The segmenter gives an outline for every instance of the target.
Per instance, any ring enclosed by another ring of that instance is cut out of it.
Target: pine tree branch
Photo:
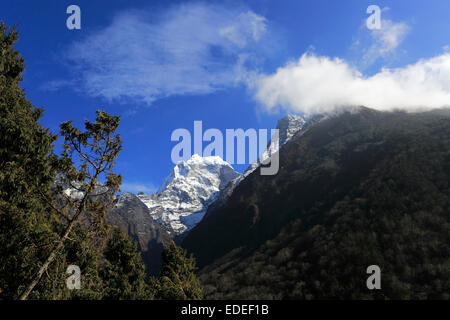
[[[103,152],[101,159],[100,167],[96,167],[96,172],[94,176],[91,180],[90,184],[79,205],[74,215],[61,238],[58,242],[56,246],[52,251],[31,282],[27,287],[24,292],[20,295],[19,300],[26,300],[31,292],[38,283],[42,277],[43,273],[47,270],[50,265],[55,259],[58,253],[64,248],[65,242],[76,223],[79,217],[83,211],[87,200],[95,186],[97,182],[98,177],[101,173],[102,167],[105,161],[105,155]],[[90,162],[89,160],[86,161]]]

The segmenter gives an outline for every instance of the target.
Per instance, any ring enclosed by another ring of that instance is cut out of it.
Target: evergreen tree
[[[148,286],[145,282],[145,267],[141,257],[137,250],[136,244],[126,235],[117,228],[115,228],[108,242],[103,254],[104,258],[104,265],[100,272],[105,288],[103,299],[114,300],[124,299],[128,300],[147,299],[151,298]]]
[[[64,230],[67,219],[54,210],[57,202],[54,186],[58,164],[57,158],[53,152],[53,144],[57,137],[41,126],[38,122],[42,115],[42,109],[36,108],[29,102],[20,86],[24,69],[24,59],[13,47],[18,38],[16,30],[1,23],[0,28],[0,258],[0,299],[16,299],[25,289],[26,282],[36,274]],[[96,284],[94,257],[97,255],[85,232],[76,226],[67,250],[59,253],[29,297],[35,299],[66,299],[76,296],[94,297],[88,293],[89,283]],[[67,276],[65,272],[68,264],[78,264],[84,271],[83,276],[86,290],[76,291],[67,290],[65,282]]]
[[[164,263],[160,279],[150,278],[150,285],[145,284],[144,266],[134,244],[122,233],[115,231],[104,249],[105,241],[109,233],[103,222],[107,210],[114,202],[114,195],[118,190],[122,178],[111,170],[121,149],[121,139],[115,132],[119,124],[119,118],[98,110],[95,123],[86,120],[84,133],[71,125],[71,121],[61,124],[61,134],[64,138],[64,151],[59,159],[52,151],[56,137],[38,123],[43,111],[29,102],[20,86],[25,61],[13,47],[18,38],[16,30],[1,23],[0,28],[0,299],[147,299],[155,297],[167,299],[199,299],[203,294],[194,274],[195,262],[192,257],[186,257],[186,252],[173,243],[165,250],[163,258]],[[73,264],[81,268],[81,290],[69,290],[66,286],[66,267]],[[77,191],[82,197],[72,197],[63,192],[63,185]],[[104,262],[98,273],[100,261]]]
[[[195,260],[191,253],[188,257],[186,250],[178,246],[172,241],[170,245],[164,250],[162,258],[163,258],[162,266],[160,274],[160,284],[159,284],[157,297],[162,299],[173,300],[195,300],[202,299],[202,289],[200,284],[195,275]]]
[[[64,150],[58,162],[58,186],[55,191],[58,196],[58,203],[51,208],[62,218],[66,220],[63,231],[55,242],[44,262],[33,277],[20,297],[23,301],[27,298],[53,263],[66,249],[68,241],[73,230],[78,227],[82,228],[87,234],[92,246],[96,247],[100,252],[107,234],[107,229],[103,222],[106,213],[106,209],[114,203],[114,195],[120,190],[121,176],[115,174],[112,170],[116,159],[121,149],[121,140],[119,135],[115,134],[120,121],[119,116],[112,116],[104,111],[97,111],[96,122],[85,121],[85,131],[81,131],[73,126],[70,120],[61,124],[61,134],[64,138]],[[62,191],[63,186],[68,186],[77,192],[78,196],[68,195]],[[105,180],[104,185],[99,181]]]
[[[15,28],[9,28],[4,23],[0,23],[0,258],[0,298],[11,299],[17,296],[25,279],[30,278],[37,268],[57,237],[54,227],[57,221],[51,211],[47,202],[43,200],[43,196],[48,194],[55,175],[54,163],[55,157],[52,152],[55,136],[41,126],[38,122],[42,115],[42,110],[33,106],[26,98],[25,94],[20,85],[24,68],[24,60],[14,48],[14,44],[19,39]]]

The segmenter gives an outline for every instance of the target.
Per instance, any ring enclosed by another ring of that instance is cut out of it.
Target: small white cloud
[[[188,3],[175,6],[156,15],[149,11],[145,12],[127,11],[117,15],[109,26],[90,35],[82,41],[73,44],[68,50],[68,58],[76,70],[81,76],[82,90],[92,96],[102,97],[108,100],[132,99],[150,104],[157,99],[174,95],[210,93],[222,88],[235,85],[237,80],[243,77],[249,63],[254,61],[248,58],[244,61],[240,57],[256,55],[256,46],[266,32],[266,23],[264,18],[250,11],[227,8],[216,4]]]
[[[359,64],[363,69],[371,65],[380,59],[392,59],[395,53],[411,29],[409,25],[403,22],[395,22],[388,19],[381,19],[381,29],[374,29],[370,30],[363,26],[358,37],[353,41],[353,49],[362,50],[362,56]],[[385,11],[386,7],[382,10]]]
[[[399,23],[395,23],[389,20],[383,20],[381,29],[377,30],[378,29],[372,30],[374,39],[375,39],[379,42],[380,46],[379,50],[381,55],[383,55],[396,49],[403,40],[405,36],[409,30],[409,26],[405,23],[401,22]]]
[[[59,90],[64,87],[72,86],[74,83],[74,81],[70,80],[52,80],[46,82],[40,86],[40,89],[44,91],[50,92],[54,92]]]
[[[311,114],[329,112],[342,107],[360,106],[362,105],[380,110],[386,110],[401,109],[411,111],[450,106],[450,53],[445,53],[436,57],[422,60],[402,68],[384,68],[379,72],[367,78],[359,71],[348,64],[342,59],[317,56],[310,53],[304,55],[297,61],[289,63],[270,75],[261,75],[252,85],[255,91],[255,98],[269,111],[280,107],[289,111]]]
[[[262,36],[266,30],[266,19],[250,11],[246,13],[241,13],[235,20],[232,24],[223,28],[219,30],[219,34],[223,36],[240,47],[243,47],[247,45],[249,41],[259,41]]]
[[[128,192],[135,193],[142,192],[146,194],[150,194],[155,192],[157,189],[153,184],[149,184],[130,182],[132,183],[122,183],[121,188],[122,192]]]

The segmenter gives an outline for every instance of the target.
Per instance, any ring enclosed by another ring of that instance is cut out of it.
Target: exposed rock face
[[[106,223],[118,227],[122,232],[126,233],[136,241],[138,246],[138,250],[140,251],[147,269],[148,274],[156,275],[159,271],[161,266],[161,254],[164,247],[170,243],[171,239],[169,235],[151,216],[149,210],[136,195],[129,193],[123,193],[120,197],[116,207],[108,212],[106,218]]]

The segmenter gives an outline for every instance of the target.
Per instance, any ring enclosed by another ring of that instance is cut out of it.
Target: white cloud
[[[232,24],[225,27],[219,29],[219,34],[223,36],[235,44],[242,48],[246,46],[248,42],[252,40],[258,42],[266,30],[266,19],[250,11],[246,13],[241,13],[235,20]]]
[[[382,58],[385,61],[392,61],[395,57],[397,50],[400,46],[407,35],[410,32],[411,28],[406,22],[397,22],[387,19],[381,19],[381,28],[369,30],[364,22],[361,26],[357,37],[354,39],[352,47],[361,55],[358,64],[363,69],[370,66]],[[384,8],[383,12],[388,10],[388,8]]]
[[[379,45],[379,52],[381,56],[392,51],[396,49],[403,40],[405,36],[408,32],[410,27],[405,23],[402,22],[396,23],[389,20],[382,20],[382,24],[381,29],[376,29],[372,30],[373,37]]]
[[[255,47],[265,33],[266,23],[264,18],[250,11],[226,8],[222,6],[202,3],[190,3],[172,7],[168,11],[161,13],[127,11],[117,15],[109,26],[90,35],[82,41],[73,44],[68,50],[68,59],[81,75],[82,85],[81,89],[91,95],[113,100],[129,99],[143,101],[149,104],[157,99],[173,95],[210,93],[221,88],[234,85],[238,79],[242,78],[252,60],[252,55],[257,51]]]
[[[75,83],[71,80],[53,80],[49,81],[40,86],[41,89],[48,92],[53,92],[57,91],[63,87],[65,87],[73,85]]]
[[[136,183],[132,182],[134,183],[122,183],[121,188],[122,192],[129,192],[133,193],[144,192],[145,194],[149,194],[154,193],[157,189],[154,185],[150,184]]]
[[[280,107],[289,111],[302,112],[309,114],[329,112],[342,107],[357,106],[362,105],[380,110],[402,109],[411,111],[450,106],[450,53],[445,53],[436,57],[422,60],[402,68],[384,68],[379,72],[367,78],[360,72],[341,59],[317,56],[313,54],[305,54],[298,60],[278,69],[273,75],[262,75],[251,85],[255,91],[255,97],[269,112]]]

